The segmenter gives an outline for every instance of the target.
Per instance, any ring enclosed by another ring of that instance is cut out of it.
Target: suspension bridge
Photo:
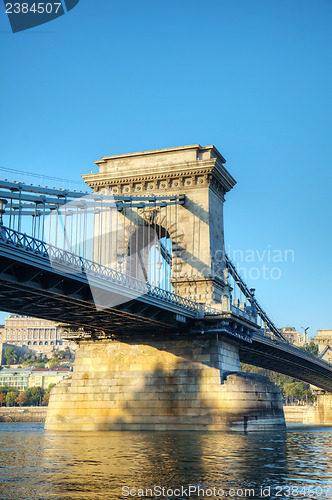
[[[215,147],[194,146],[107,157],[97,162],[99,173],[82,176],[90,189],[85,192],[0,179],[0,310],[34,316],[61,323],[68,339],[76,341],[80,346],[77,374],[83,369],[88,381],[91,377],[86,365],[92,350],[101,347],[96,357],[117,346],[147,345],[159,352],[167,351],[179,361],[184,355],[176,351],[183,341],[190,352],[191,363],[201,363],[220,372],[222,381],[229,373],[238,372],[240,361],[280,372],[300,379],[332,393],[332,368],[327,363],[287,343],[256,297],[254,289],[248,287],[224,250],[222,210],[225,195],[236,183],[224,166],[225,161]],[[191,346],[204,345],[196,360]],[[120,372],[131,371],[131,366],[119,367]],[[123,407],[115,415],[123,415]],[[174,373],[183,373],[181,366]],[[107,407],[107,416],[114,414]]]

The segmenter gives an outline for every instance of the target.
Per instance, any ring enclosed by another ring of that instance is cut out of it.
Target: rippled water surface
[[[44,431],[43,424],[24,424],[0,423],[0,500],[39,500],[43,499],[76,500],[139,498],[165,498],[169,499],[204,498],[297,498],[332,499],[332,427],[294,427],[285,432],[246,434],[189,432],[162,432],[56,433]],[[200,494],[195,493],[201,488]]]

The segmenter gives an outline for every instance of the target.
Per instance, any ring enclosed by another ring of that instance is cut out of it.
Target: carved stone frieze
[[[138,176],[123,176],[115,177],[107,173],[99,174],[90,174],[83,177],[90,187],[95,191],[105,187],[112,188],[112,194],[118,194],[120,193],[129,195],[142,193],[148,191],[152,192],[163,191],[184,191],[198,187],[202,188],[210,185],[217,193],[224,194],[226,190],[225,184],[222,180],[221,176],[214,172],[213,165],[203,168],[197,169],[186,169],[184,165],[181,165],[181,171],[159,172],[153,175],[149,174]]]

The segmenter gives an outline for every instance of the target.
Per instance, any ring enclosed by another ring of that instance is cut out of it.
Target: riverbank
[[[45,422],[47,410],[47,406],[42,406],[38,407],[0,407],[0,422]]]
[[[47,410],[47,406],[43,406],[39,407],[0,407],[0,422],[45,422]],[[310,406],[284,406],[284,411],[286,423],[304,423],[305,417],[309,410]]]

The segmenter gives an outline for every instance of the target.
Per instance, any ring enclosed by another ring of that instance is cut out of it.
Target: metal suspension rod
[[[165,209],[166,213],[165,230],[165,243],[167,246],[167,234],[168,222],[167,215],[168,205],[166,205]],[[167,291],[167,286],[166,269],[166,262],[165,260],[165,265],[163,262],[164,280],[164,287]]]
[[[153,247],[151,256],[152,258],[150,263],[151,269],[151,273],[150,271],[151,279],[154,275],[155,280],[153,281],[155,281],[154,285],[160,286],[160,269],[159,254],[156,250],[156,246]],[[160,231],[160,226],[157,234],[157,205],[155,200],[154,211],[154,231],[155,235],[158,239],[158,243],[160,243],[161,236]],[[149,244],[149,248],[150,250],[150,246]]]
[[[135,239],[135,247],[136,245],[135,252],[135,277],[138,278],[138,239],[139,235],[138,226],[139,220],[138,215],[138,211],[136,211],[136,220]]]
[[[130,219],[129,238],[129,274],[131,277],[132,273],[132,225],[133,213],[132,206],[132,202],[131,200],[130,209]]]
[[[59,206],[57,206],[56,224],[55,237],[55,246],[57,246],[58,232],[58,227],[59,211]]]
[[[83,211],[83,225],[82,244],[82,255],[85,259],[87,257],[86,252],[87,236],[87,216],[86,211],[84,206]]]
[[[191,266],[191,275],[192,277],[194,273],[193,264],[193,259],[195,255],[195,224],[196,218],[194,212],[192,216],[193,222],[193,228],[192,239],[193,237],[192,244],[192,249]]]
[[[43,207],[43,211],[42,226],[42,239],[44,242],[44,236],[45,220],[45,202],[44,200]]]
[[[48,241],[51,242],[51,229],[52,221],[52,217],[50,217],[49,220],[49,226],[48,230],[49,228],[48,235]]]
[[[103,261],[104,265],[107,265],[108,264],[107,253],[107,221],[108,211],[106,207],[105,212],[105,213],[103,216],[103,231],[104,235],[103,240],[103,245],[104,249],[103,250]]]
[[[125,250],[126,232],[126,213],[124,209],[122,213],[123,215],[123,235],[122,254],[121,260],[122,264],[122,267],[121,272],[124,272],[125,254]]]
[[[76,213],[75,218],[76,226],[75,231],[76,235],[75,240],[75,246],[74,246],[76,255],[77,254],[80,255],[79,240],[80,223],[79,218],[79,209],[77,205],[76,208]]]
[[[118,210],[117,208],[115,213],[116,217],[116,250],[115,248],[116,252],[115,254],[116,260],[116,268],[118,271],[118,263],[119,265],[118,258],[118,241],[119,219],[119,215]]]
[[[9,227],[11,230],[12,215],[12,205],[13,201],[11,198],[10,203],[10,208],[9,223]]]
[[[99,234],[98,243],[99,249],[98,247],[99,255],[99,263],[102,264],[102,222],[103,212],[102,208],[104,207],[102,205],[103,201],[101,197],[100,204],[100,209],[99,218],[100,216],[99,225]]]
[[[145,231],[145,208],[143,205],[143,238],[141,254],[141,259],[142,271],[143,275],[146,279],[147,282],[148,280],[148,279],[145,268],[144,257],[145,239],[144,235]]]
[[[19,193],[19,207],[18,224],[18,230],[20,233],[21,229],[21,201],[22,191],[20,188]]]
[[[174,242],[175,246],[175,253],[173,250],[173,241],[172,244],[172,252],[173,258],[175,262],[176,269],[177,271],[178,261],[178,214],[178,208],[176,204],[175,209],[175,219],[176,229],[175,233],[176,237],[176,241]],[[171,275],[173,278],[174,276],[174,266],[172,266]],[[178,292],[178,288],[176,284],[175,283],[174,292],[176,293]],[[172,263],[173,265],[173,260]]]

